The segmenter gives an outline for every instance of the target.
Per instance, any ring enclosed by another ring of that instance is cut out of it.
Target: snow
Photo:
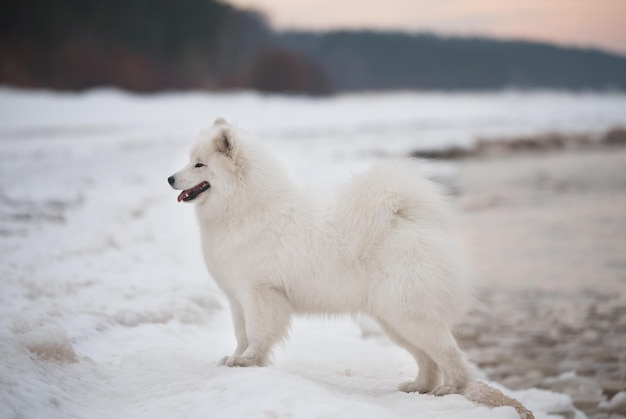
[[[221,115],[268,143],[300,182],[327,188],[384,155],[403,155],[414,149],[470,144],[476,137],[562,130],[570,132],[600,131],[626,123],[626,95],[616,94],[576,94],[557,92],[499,92],[479,94],[405,93],[347,95],[330,98],[294,98],[245,92],[228,94],[174,93],[139,96],[113,90],[99,90],[78,94],[1,88],[0,93],[0,273],[0,417],[57,418],[335,417],[384,418],[518,418],[513,407],[481,407],[458,395],[439,397],[397,392],[398,383],[414,378],[417,368],[409,355],[379,336],[365,338],[352,319],[302,319],[295,322],[289,342],[277,350],[271,368],[229,369],[215,364],[235,346],[228,308],[203,266],[192,206],[176,203],[176,193],[169,189],[165,179],[185,163],[188,145],[195,133]],[[572,409],[568,396],[535,389],[518,392],[504,391],[532,409],[538,418]],[[454,175],[455,165],[430,163],[428,169],[441,176]]]

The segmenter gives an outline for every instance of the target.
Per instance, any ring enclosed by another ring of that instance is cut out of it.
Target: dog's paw
[[[425,393],[429,393],[432,389],[432,387],[426,385],[415,381],[411,381],[400,384],[399,389],[400,391],[408,393],[413,393],[415,392],[424,394]]]
[[[229,356],[225,356],[217,362],[217,365],[220,366],[226,366],[228,361],[230,357]]]
[[[266,365],[263,359],[259,357],[252,356],[237,355],[233,355],[222,360],[224,363],[220,365],[225,365],[229,367],[261,367]]]
[[[462,392],[461,391],[458,387],[446,385],[442,385],[437,387],[431,391],[429,393],[436,396],[442,396],[450,394],[459,394]]]

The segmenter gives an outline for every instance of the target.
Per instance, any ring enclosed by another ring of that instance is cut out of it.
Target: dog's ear
[[[226,120],[224,118],[220,117],[218,117],[214,122],[214,126],[226,125],[228,124]]]
[[[224,129],[220,131],[218,136],[214,141],[217,152],[224,154],[228,157],[232,157],[235,146],[233,136],[229,129]]]

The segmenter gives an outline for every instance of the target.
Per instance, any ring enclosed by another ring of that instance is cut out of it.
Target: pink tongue
[[[181,192],[177,198],[178,202],[181,202],[185,197],[188,193],[189,190],[183,190],[185,191]]]
[[[178,202],[182,201],[186,198],[193,195],[194,196],[211,186],[205,181],[189,189],[182,191],[177,198]]]

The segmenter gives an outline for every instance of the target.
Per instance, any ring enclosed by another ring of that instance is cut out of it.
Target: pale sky
[[[416,32],[427,31],[447,35],[478,35],[551,42],[563,45],[585,47],[592,46],[626,55],[626,0],[226,0],[233,5],[255,9],[264,13],[273,27],[277,29],[326,29],[347,28],[398,29]]]

